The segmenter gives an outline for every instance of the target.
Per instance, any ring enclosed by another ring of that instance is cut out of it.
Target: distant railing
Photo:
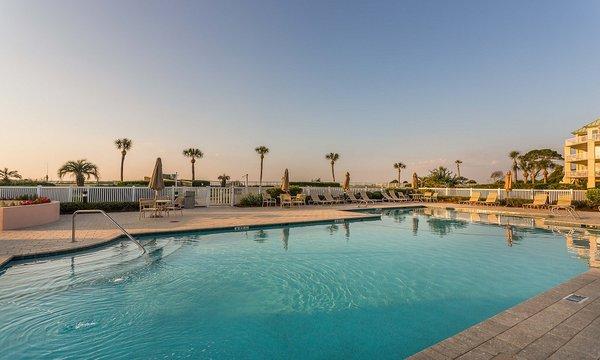
[[[543,193],[548,194],[550,202],[556,202],[561,195],[570,195],[574,201],[586,201],[586,190],[548,190],[526,189],[512,189],[509,194],[503,189],[456,188],[420,188],[422,189],[431,190],[437,192],[440,196],[457,197],[470,197],[473,192],[479,192],[482,197],[486,197],[490,192],[497,192],[500,199],[519,199],[532,200],[536,194]]]

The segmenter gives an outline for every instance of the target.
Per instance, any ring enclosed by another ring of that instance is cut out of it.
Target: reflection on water
[[[288,245],[290,232],[290,228],[289,227],[286,227],[282,228],[282,241],[284,250],[287,251],[288,249]]]
[[[261,243],[265,242],[268,237],[268,233],[264,230],[260,229],[261,230],[257,230],[254,235],[254,240],[257,242]]]
[[[519,217],[500,214],[487,214],[471,212],[458,212],[452,209],[434,208],[420,208],[411,210],[413,217],[412,231],[415,236],[418,232],[418,214],[427,216],[427,222],[431,232],[441,236],[447,236],[453,231],[466,228],[471,223],[478,223],[501,226],[505,228],[504,234],[507,246],[511,247],[519,244],[532,229],[544,229],[555,235],[563,236],[568,250],[577,256],[588,260],[591,267],[600,267],[600,233],[588,229],[550,226],[545,224],[542,218],[533,218]],[[394,214],[393,219],[402,218]]]

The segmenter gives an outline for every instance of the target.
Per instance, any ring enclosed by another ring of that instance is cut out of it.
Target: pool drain
[[[583,296],[575,294],[571,294],[564,298],[565,300],[577,303],[580,303],[588,299],[588,297]]]

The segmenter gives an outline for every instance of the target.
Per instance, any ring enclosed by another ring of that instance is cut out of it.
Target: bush
[[[369,198],[375,200],[379,200],[383,199],[383,195],[382,195],[381,191],[377,191],[371,192],[367,191],[367,194]]]
[[[109,186],[118,186],[126,187],[133,186],[144,187],[148,187],[149,181],[138,180],[134,181],[130,181],[116,182],[114,184],[109,184]],[[195,180],[191,185],[194,187],[203,187],[210,186],[210,181],[204,180]],[[165,186],[168,187],[175,186],[175,180],[165,179],[164,182]],[[178,179],[178,185],[182,187],[182,181]],[[185,181],[185,183],[189,185],[190,181]]]
[[[586,193],[586,197],[592,206],[596,206],[600,205],[600,189],[588,189]]]
[[[55,186],[55,184],[43,181],[39,181],[26,179],[27,180],[17,180],[3,181],[5,180],[0,181],[0,186],[51,186]]]
[[[283,191],[279,188],[271,188],[266,190],[267,193],[272,197],[278,199],[279,195],[283,194]],[[302,192],[302,189],[298,186],[290,186],[290,193],[293,197],[294,196]]]
[[[262,196],[258,194],[249,194],[240,199],[240,203],[239,206],[242,207],[252,207],[261,206],[262,204]]]
[[[139,211],[139,202],[96,202],[92,203],[74,202],[60,202],[60,210],[61,214],[71,214],[77,210],[87,210],[98,209],[102,210],[106,212],[116,212]]]

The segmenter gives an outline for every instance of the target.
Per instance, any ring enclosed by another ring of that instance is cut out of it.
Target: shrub
[[[92,203],[74,202],[60,202],[60,210],[61,214],[71,214],[77,210],[86,210],[99,209],[108,212],[116,212],[137,211],[139,210],[139,206],[138,202],[96,202]]]
[[[137,180],[135,181],[130,181],[116,182],[113,184],[109,184],[109,186],[121,186],[126,187],[133,186],[144,187],[148,187],[149,181]],[[195,180],[191,185],[194,187],[203,187],[210,186],[210,181],[204,180]],[[168,187],[175,186],[175,180],[165,179],[164,182],[165,186]],[[182,186],[182,180],[178,180],[178,186]],[[190,181],[185,181],[186,186],[190,184]]]
[[[274,198],[278,198],[283,192],[280,188],[271,188],[266,190],[266,191],[270,196]],[[302,189],[298,186],[290,186],[290,193],[293,197],[294,196],[302,192]]]
[[[261,206],[262,204],[262,196],[258,194],[249,194],[240,199],[240,203],[239,206],[242,207],[252,207]]]
[[[290,186],[307,187],[341,187],[340,183],[334,182],[316,182],[312,181],[314,182],[290,182]]]
[[[596,206],[600,205],[600,189],[588,189],[586,193],[586,197],[589,202],[590,202],[592,206]]]
[[[370,192],[368,190],[367,194],[370,199],[379,200],[383,199],[383,196],[381,192],[382,191],[378,191]]]

